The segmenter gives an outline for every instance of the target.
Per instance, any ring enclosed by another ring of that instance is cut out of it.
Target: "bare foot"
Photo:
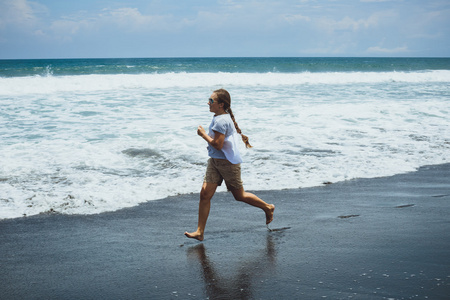
[[[275,207],[272,203],[270,206],[271,206],[270,210],[267,212],[266,213],[266,224],[268,224],[272,222],[273,220],[274,211]]]
[[[200,241],[203,241],[204,237],[203,234],[201,234],[196,231],[196,232],[189,233],[187,232],[183,233],[189,238],[191,238],[196,239]]]

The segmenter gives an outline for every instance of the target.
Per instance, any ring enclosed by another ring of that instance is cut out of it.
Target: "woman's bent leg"
[[[211,200],[216,190],[218,185],[213,183],[208,183],[204,182],[200,194],[199,208],[198,219],[198,226],[197,231],[191,233],[185,232],[185,234],[187,237],[196,239],[200,241],[204,240],[204,232],[209,214],[211,204]]]
[[[231,191],[234,197],[237,201],[241,201],[253,206],[260,208],[265,212],[266,216],[266,224],[269,224],[273,219],[274,212],[275,206],[272,204],[268,204],[254,194],[247,192],[245,192],[243,188],[239,189],[231,190]]]

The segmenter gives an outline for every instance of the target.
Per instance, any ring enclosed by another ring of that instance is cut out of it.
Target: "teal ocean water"
[[[132,58],[128,59],[84,59],[38,60],[0,60],[0,77],[29,76],[45,76],[49,75],[58,76],[101,74],[133,74],[183,72],[190,73],[200,73],[204,72],[211,73],[220,72],[243,73],[265,73],[269,72],[282,73],[315,72],[400,72],[443,70],[450,70],[450,58]]]
[[[216,88],[228,88],[232,97],[232,107],[243,133],[248,135],[254,148],[247,149],[242,145],[244,187],[249,190],[299,188],[358,178],[371,178],[413,171],[424,165],[450,162],[450,58],[144,58],[135,59],[0,60],[0,137],[0,218],[11,218],[48,212],[72,214],[88,214],[115,210],[174,195],[199,192],[207,160],[206,143],[195,134],[198,125],[208,126],[212,118],[206,101]]]

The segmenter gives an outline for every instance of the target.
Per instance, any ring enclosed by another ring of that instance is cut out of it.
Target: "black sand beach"
[[[89,216],[43,215],[0,221],[0,299],[313,299],[450,299],[450,164],[424,167],[416,172],[384,178],[354,180],[311,188],[277,191],[260,191],[255,193],[267,202],[276,204],[275,218],[268,232],[263,212],[242,203],[235,202],[230,193],[219,193],[214,197],[204,242],[187,239],[182,233],[196,229],[198,194],[187,195],[151,202],[129,209]]]

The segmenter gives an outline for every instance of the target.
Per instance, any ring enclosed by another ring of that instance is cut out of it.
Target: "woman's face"
[[[210,97],[208,104],[210,108],[210,112],[212,112],[216,114],[221,113],[223,113],[223,103],[220,103],[219,104],[217,95],[214,92]]]

